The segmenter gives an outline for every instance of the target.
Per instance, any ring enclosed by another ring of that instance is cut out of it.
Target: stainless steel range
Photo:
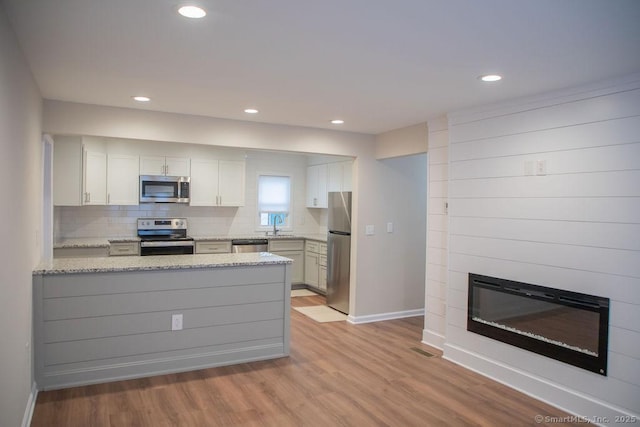
[[[194,239],[187,236],[187,222],[186,218],[139,218],[137,222],[137,233],[141,240],[140,247],[140,253],[142,256],[155,255],[167,255],[190,254],[194,254]]]

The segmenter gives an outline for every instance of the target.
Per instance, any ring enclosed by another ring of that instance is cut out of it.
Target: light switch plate
[[[388,222],[387,225],[387,233],[393,233],[393,224],[392,222]]]

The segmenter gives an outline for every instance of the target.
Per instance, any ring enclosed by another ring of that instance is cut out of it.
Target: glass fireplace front
[[[467,330],[604,375],[607,369],[608,324],[609,318],[609,299],[606,298],[469,273],[468,315]]]

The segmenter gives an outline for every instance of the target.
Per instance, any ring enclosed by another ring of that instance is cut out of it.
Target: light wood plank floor
[[[32,423],[32,427],[83,426],[327,426],[499,426],[572,425],[568,423],[535,423],[535,416],[564,417],[566,413],[453,364],[441,358],[436,350],[420,344],[423,322],[421,317],[359,325],[352,325],[346,322],[318,323],[293,310],[291,310],[291,357],[268,361],[39,393]],[[318,305],[325,301],[322,296],[292,298],[292,306]],[[436,354],[433,358],[415,351],[414,346]]]

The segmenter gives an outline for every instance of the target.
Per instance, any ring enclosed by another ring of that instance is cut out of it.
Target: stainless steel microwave
[[[190,191],[190,177],[174,176],[162,176],[140,175],[140,203],[189,203]]]

